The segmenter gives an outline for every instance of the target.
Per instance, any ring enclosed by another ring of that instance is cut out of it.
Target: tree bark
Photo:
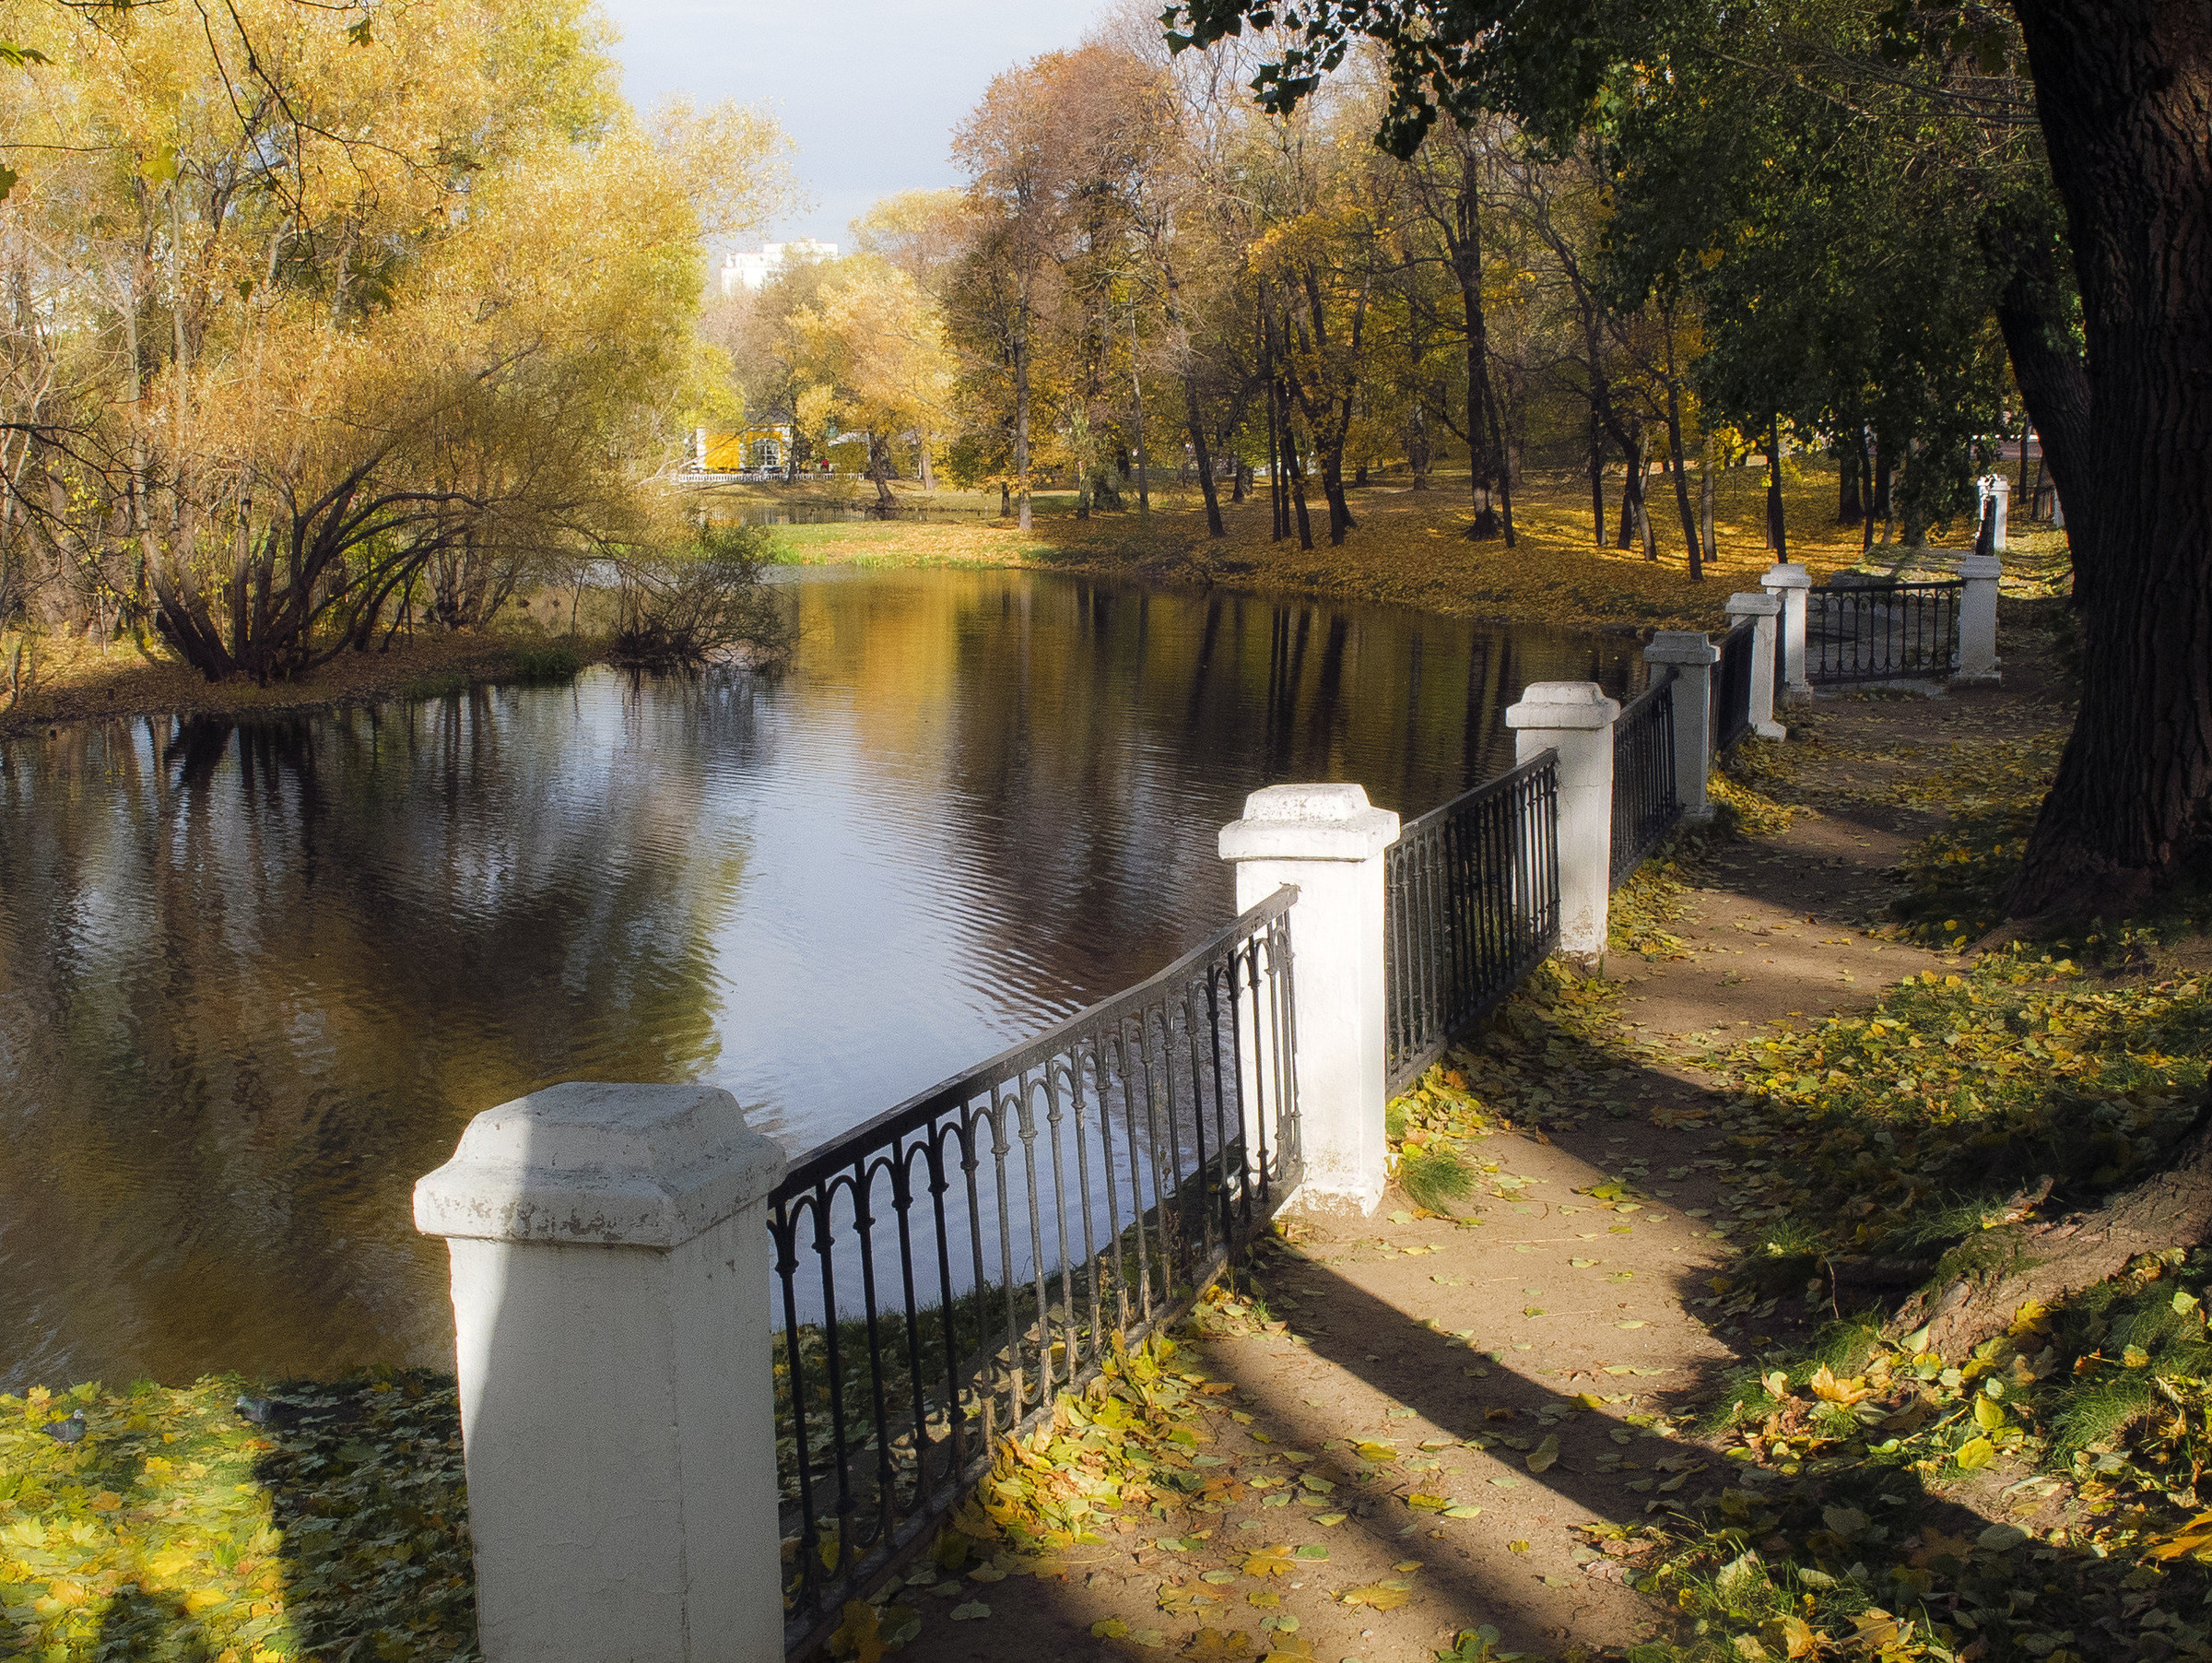
[[[1503,463],[1498,453],[1487,353],[1487,320],[1481,292],[1481,230],[1475,154],[1470,145],[1461,144],[1461,182],[1448,240],[1448,251],[1463,301],[1466,358],[1466,428],[1470,447],[1471,492],[1477,513],[1489,506],[1488,499]]]
[[[1205,435],[1194,382],[1187,371],[1182,377],[1187,427],[1196,463],[1210,537],[1220,538],[1226,536],[1212,466],[1209,448]]]
[[[1313,545],[1305,483],[1306,476],[1300,457],[1296,436],[1288,419],[1289,403],[1285,401],[1284,443],[1289,489],[1294,505],[1297,531],[1301,548],[1310,551]]]
[[[1602,550],[1606,543],[1606,509],[1603,481],[1604,458],[1599,418],[1594,407],[1589,419],[1588,469],[1594,526],[1594,544]]]
[[[1648,464],[1649,435],[1646,424],[1637,418],[1631,430],[1631,436],[1624,447],[1624,478],[1616,538],[1617,548],[1625,551],[1632,546],[1640,530],[1644,487],[1644,470]]]
[[[2173,1247],[2195,1245],[2212,1236],[2212,1118],[2203,1114],[2163,1170],[2092,1213],[2069,1215],[2053,1222],[2017,1224],[1982,1233],[1976,1244],[1994,1253],[1996,1269],[1958,1277],[1927,1288],[1906,1303],[1886,1328],[1894,1337],[1928,1327],[1925,1349],[1947,1357],[1963,1357],[1975,1346],[2009,1327],[2020,1307],[2030,1301],[2051,1307],[2122,1272],[2132,1258]]]
[[[2089,446],[2090,399],[2088,364],[2074,339],[2065,310],[2066,292],[2060,268],[2061,248],[2047,228],[2029,227],[1999,239],[2011,263],[2011,272],[1996,303],[1996,316],[2017,382],[2053,478],[2062,483],[2079,468]],[[2082,572],[2077,571],[2077,600],[2080,599]],[[2027,475],[2023,448],[2022,478]]]
[[[1016,409],[1015,455],[1018,493],[1018,529],[1028,533],[1032,527],[1030,479],[1030,401],[1029,345],[1026,321],[1018,322],[1014,348]]]
[[[1701,545],[1705,560],[1712,563],[1717,557],[1714,525],[1714,513],[1717,466],[1717,445],[1713,435],[1709,430],[1705,437],[1700,491],[1700,525]]]
[[[1779,419],[1777,414],[1771,420],[1769,442],[1769,484],[1767,508],[1769,543],[1777,563],[1785,563],[1788,560],[1782,486],[1782,460]]]
[[[1697,517],[1691,504],[1687,480],[1681,434],[1682,421],[1678,392],[1671,379],[1668,384],[1668,435],[1670,456],[1678,511],[1685,537],[1689,578],[1694,582],[1702,582],[1703,565]]]
[[[2089,419],[2085,451],[2070,479],[2053,451],[2077,572],[2084,572],[2082,703],[2011,900],[2015,915],[2120,916],[2212,852],[2212,503],[2203,486],[2212,470],[2212,149],[2204,139],[2212,104],[2212,10],[2158,0],[2014,0],[2029,52],[2053,174],[2067,211],[2087,336]]]

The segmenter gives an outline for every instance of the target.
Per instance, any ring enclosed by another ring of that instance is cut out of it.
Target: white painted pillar
[[[2009,480],[2001,473],[1992,473],[1982,480],[1983,500],[1994,499],[1993,548],[2000,554],[2007,548],[2008,502],[2011,487]]]
[[[1289,883],[1300,889],[1289,916],[1295,993],[1296,1071],[1304,1175],[1287,1205],[1299,1211],[1367,1216],[1378,1209],[1387,1175],[1384,1117],[1386,1079],[1384,852],[1399,838],[1399,816],[1371,807],[1361,785],[1317,784],[1272,786],[1249,795],[1242,818],[1220,830],[1218,854],[1236,867],[1236,905],[1242,913]]]
[[[1783,605],[1781,616],[1783,664],[1783,678],[1781,692],[1783,699],[1810,696],[1812,690],[1805,669],[1807,597],[1812,580],[1804,565],[1793,562],[1774,564],[1762,577],[1762,586],[1768,594],[1777,596]]]
[[[1959,574],[1963,583],[1959,617],[1959,665],[1951,679],[1960,682],[1986,682],[2000,679],[1997,648],[1997,601],[2003,563],[1998,557],[1969,555],[1960,558]]]
[[[782,1612],[769,1309],[772,1270],[764,1202],[786,1167],[782,1148],[749,1128],[730,1093],[709,1086],[558,1084],[477,1115],[450,1162],[416,1185],[417,1227],[449,1242],[480,1649],[488,1663],[782,1663]]]
[[[1751,731],[1758,737],[1772,739],[1786,738],[1786,729],[1774,720],[1774,643],[1783,604],[1777,596],[1761,592],[1732,594],[1724,607],[1731,619],[1751,619],[1754,623],[1753,663],[1750,694]]]
[[[1506,725],[1515,732],[1517,762],[1525,762],[1549,748],[1559,750],[1558,843],[1560,900],[1559,950],[1588,964],[1601,960],[1606,948],[1611,871],[1614,724],[1622,707],[1594,682],[1529,683],[1518,702],[1506,711]]]
[[[2063,502],[2054,485],[2053,489],[2053,504],[2051,523],[2053,529],[2065,529],[2065,522]]]
[[[1677,673],[1672,702],[1677,797],[1685,821],[1695,824],[1710,821],[1714,815],[1708,791],[1708,774],[1712,749],[1712,670],[1721,655],[1703,632],[1680,631],[1656,631],[1644,654],[1648,666],[1673,666]]]

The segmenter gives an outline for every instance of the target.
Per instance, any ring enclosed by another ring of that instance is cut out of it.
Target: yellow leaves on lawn
[[[2185,1556],[2200,1554],[2212,1546],[2212,1512],[2199,1514],[2170,1537],[2160,1540],[2149,1550],[2149,1557],[2161,1561],[2169,1561]]]
[[[1871,1389],[1864,1378],[1839,1380],[1829,1366],[1823,1364],[1811,1377],[1807,1385],[1817,1398],[1848,1407],[1854,1405],[1868,1397]]]
[[[1267,1545],[1255,1551],[1243,1560],[1241,1569],[1245,1575],[1261,1577],[1285,1575],[1294,1565],[1289,1549],[1283,1545]]]
[[[1762,1625],[1760,1638],[1771,1651],[1790,1659],[1796,1659],[1814,1656],[1819,1640],[1808,1623],[1794,1614],[1772,1620]]]

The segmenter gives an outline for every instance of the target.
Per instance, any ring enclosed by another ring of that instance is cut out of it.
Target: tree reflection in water
[[[1228,917],[1232,884],[1213,841],[1252,788],[1289,778],[1357,779],[1380,805],[1419,813],[1510,761],[1500,714],[1527,679],[1592,677],[1626,690],[1634,641],[1484,628],[1406,611],[1126,589],[1021,572],[826,573],[794,582],[803,642],[791,678],[641,681],[594,670],[572,688],[482,690],[430,702],[239,724],[202,719],[87,724],[0,748],[0,1390],[92,1377],[183,1380],[206,1370],[326,1376],[353,1362],[443,1362],[451,1349],[441,1252],[412,1233],[408,1192],[482,1108],[558,1079],[716,1079],[797,1151],[1158,968]]]

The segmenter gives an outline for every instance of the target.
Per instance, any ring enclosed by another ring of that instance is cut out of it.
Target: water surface
[[[786,679],[638,680],[598,669],[571,688],[482,690],[441,701],[250,724],[159,719],[79,725],[0,748],[0,1386],[215,1372],[324,1374],[361,1362],[451,1359],[442,1246],[413,1233],[408,1193],[481,1108],[563,1078],[717,1081],[797,1152],[1154,971],[1229,918],[1233,883],[1214,840],[1252,788],[1286,780],[1358,780],[1378,805],[1418,813],[1511,763],[1501,713],[1530,679],[1596,678],[1621,692],[1640,667],[1630,639],[1488,629],[1399,609],[1147,593],[1028,572],[808,570],[790,584],[805,637]]]

